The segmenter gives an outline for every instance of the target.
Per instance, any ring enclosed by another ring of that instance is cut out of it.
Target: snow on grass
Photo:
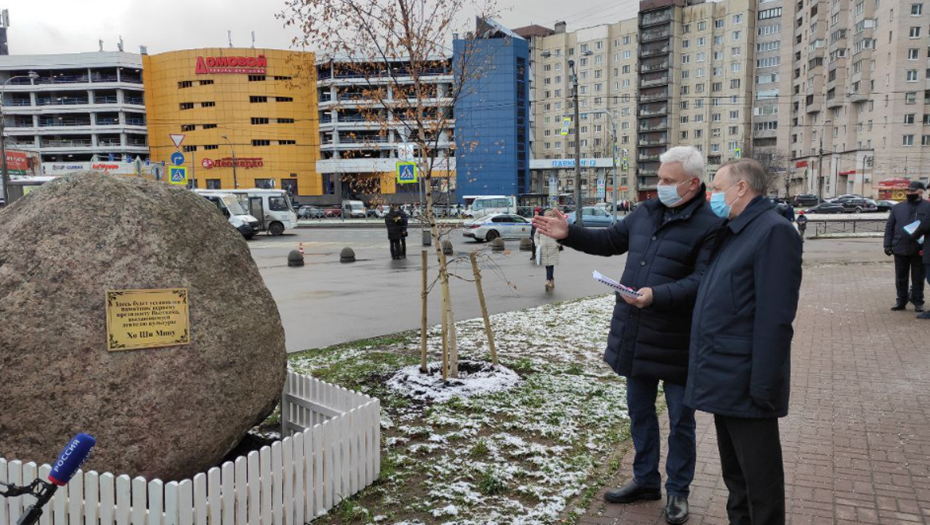
[[[419,365],[408,366],[397,372],[387,383],[388,387],[400,394],[421,401],[445,402],[454,397],[464,398],[509,390],[520,381],[519,375],[505,367],[499,365],[496,369],[489,363],[459,361],[460,372],[458,378],[443,380],[441,372],[441,362],[429,363],[426,374],[421,373]]]
[[[602,360],[614,299],[611,295],[491,316],[501,369],[508,371],[506,387],[476,395],[458,385],[444,392],[431,376],[419,376],[419,336],[414,333],[293,355],[291,365],[295,370],[374,395],[382,399],[382,480],[351,500],[379,512],[380,523],[438,525],[508,524],[539,525],[552,523],[573,499],[590,487],[598,467],[605,465],[628,430],[624,382]],[[461,360],[491,361],[481,319],[456,323]],[[439,326],[429,332],[430,359],[439,358]],[[320,523],[344,523],[333,513],[316,521]],[[398,377],[406,377],[406,385],[393,384]],[[497,379],[491,385],[502,386]]]

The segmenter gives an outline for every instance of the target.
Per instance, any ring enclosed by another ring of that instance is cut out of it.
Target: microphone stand
[[[51,499],[59,487],[58,486],[41,480],[36,479],[26,486],[20,486],[0,482],[0,496],[7,497],[15,497],[23,495],[30,495],[36,497],[37,501],[25,509],[25,513],[18,519],[17,525],[36,525],[43,512],[42,508]]]

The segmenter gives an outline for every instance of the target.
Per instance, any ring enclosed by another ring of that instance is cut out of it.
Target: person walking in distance
[[[546,281],[545,290],[550,291],[555,287],[554,278],[554,268],[559,262],[561,246],[556,240],[543,234],[542,236],[538,230],[534,234],[535,248],[538,252],[538,264],[545,267],[546,273]],[[555,216],[552,210],[548,210],[545,213],[546,218]]]
[[[719,217],[730,219],[718,236],[711,261],[700,284],[693,315],[688,379],[684,401],[689,407],[714,414],[723,479],[729,491],[727,510],[730,525],[785,525],[784,476],[778,419],[787,415],[789,398],[790,352],[802,274],[801,261],[801,239],[789,221],[777,213],[766,195],[768,179],[763,167],[755,160],[744,158],[726,163],[715,175],[710,206]]]
[[[930,213],[920,221],[921,222],[917,228],[911,236],[911,239],[918,242],[923,238],[922,251],[922,258],[925,270],[925,274],[928,284],[930,284]],[[930,312],[924,312],[917,315],[917,319],[930,319]]]
[[[385,216],[384,220],[386,224],[392,259],[397,260],[401,258],[401,240],[404,232],[402,213],[396,204],[391,206],[391,210]]]
[[[408,233],[409,215],[402,210],[397,210],[401,218],[402,230],[400,241],[400,248],[399,259],[406,259],[406,238],[408,237]]]
[[[919,254],[920,246],[903,228],[930,215],[930,204],[923,197],[927,187],[920,181],[911,181],[907,191],[907,201],[893,206],[886,224],[884,239],[884,251],[887,256],[894,256],[897,299],[892,311],[904,311],[909,300],[914,306],[917,313],[924,312],[924,288],[925,268]],[[910,278],[910,294],[908,288],[909,276]]]
[[[688,499],[694,474],[696,455],[694,411],[683,404],[686,379],[692,310],[701,277],[709,260],[716,233],[723,221],[713,214],[705,198],[706,188],[702,182],[705,164],[700,152],[691,146],[672,148],[660,157],[658,198],[644,202],[613,226],[605,229],[590,229],[567,224],[564,214],[557,212],[551,217],[535,217],[534,222],[541,234],[560,241],[564,245],[592,255],[609,256],[627,254],[621,283],[639,290],[642,296],[633,300],[617,295],[604,358],[616,373],[627,378],[627,401],[635,453],[632,480],[625,486],[605,493],[605,501],[619,503],[661,499],[660,450],[661,441],[656,406],[659,382],[663,383],[670,426],[668,442],[665,519],[670,524],[684,523],[689,517]]]

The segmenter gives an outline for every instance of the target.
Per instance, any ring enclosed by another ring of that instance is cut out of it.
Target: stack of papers
[[[604,275],[597,271],[593,271],[593,279],[614,289],[617,293],[630,298],[637,298],[642,296],[642,294],[631,288],[621,284],[618,282]]]
[[[919,226],[921,221],[916,221],[912,223],[905,226],[904,229],[910,236],[916,231]],[[922,236],[916,241],[920,244],[924,244],[925,236]]]

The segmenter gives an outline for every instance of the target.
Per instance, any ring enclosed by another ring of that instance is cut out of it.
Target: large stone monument
[[[166,480],[182,479],[217,464],[241,439],[250,428],[271,413],[279,399],[286,373],[285,338],[277,307],[252,258],[246,242],[209,201],[189,191],[154,182],[87,172],[51,181],[0,212],[0,457],[51,463],[60,449],[78,431],[94,435],[99,443],[85,468]]]

